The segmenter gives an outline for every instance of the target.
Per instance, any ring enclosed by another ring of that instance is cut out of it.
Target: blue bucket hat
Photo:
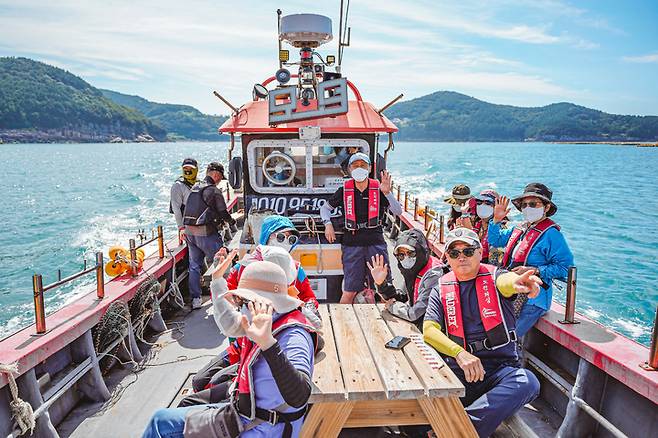
[[[261,232],[259,238],[259,244],[263,245],[267,245],[270,235],[279,231],[289,231],[299,237],[300,233],[296,229],[291,220],[287,217],[276,215],[271,215],[264,219],[261,228]]]

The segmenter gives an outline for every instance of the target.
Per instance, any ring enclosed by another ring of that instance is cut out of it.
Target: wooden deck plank
[[[368,349],[364,334],[361,329],[353,308],[348,305],[330,304],[329,309],[331,317],[340,365],[344,379],[348,400],[384,399],[386,395],[385,389],[380,378],[374,361]]]
[[[327,304],[320,304],[319,311],[323,322],[322,335],[325,341],[325,345],[322,351],[316,356],[314,365],[312,394],[308,403],[345,401],[347,397],[340,366],[337,355],[333,326],[328,309]]]
[[[369,349],[374,361],[389,399],[414,399],[425,394],[424,386],[420,381],[402,350],[386,349],[385,344],[394,336],[382,318],[379,309],[373,304],[354,304],[353,308],[358,319]]]
[[[427,396],[431,397],[464,396],[465,390],[463,385],[439,356],[437,360],[441,368],[437,370],[426,360],[424,352],[416,345],[412,342],[405,347],[403,351],[420,380],[425,387]],[[397,336],[408,336],[420,333],[418,329],[412,324],[394,316],[384,310],[383,305],[378,305],[383,319],[393,334]]]

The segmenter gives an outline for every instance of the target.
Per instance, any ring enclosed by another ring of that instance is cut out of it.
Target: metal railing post
[[[649,351],[649,357],[648,361],[641,365],[645,370],[650,371],[658,371],[658,306],[656,309],[656,314],[654,320],[654,326],[652,331],[651,344]]]
[[[35,306],[35,316],[36,334],[42,334],[46,332],[45,308],[44,301],[44,293],[42,275],[40,274],[34,274],[33,277],[34,306]]]
[[[397,201],[400,202],[401,198],[401,185],[398,185],[397,188]]]
[[[129,240],[130,264],[130,271],[132,276],[137,276],[137,263],[136,246],[134,238]]]
[[[409,196],[407,191],[405,191],[404,196],[404,211],[407,212],[408,210],[408,202]]]
[[[104,298],[104,259],[103,252],[96,252],[96,282],[97,296],[100,300]]]
[[[163,259],[165,255],[164,240],[163,227],[162,225],[158,225],[157,229],[158,239],[158,243],[159,259]]]
[[[419,207],[419,203],[418,198],[415,198],[414,201],[414,221],[417,221],[418,219]]]
[[[425,205],[424,216],[424,229],[426,232],[429,228],[430,220],[430,214],[429,209],[430,211],[429,205]]]
[[[445,243],[445,238],[444,234],[445,222],[444,215],[440,215],[439,220],[439,241],[441,244]]]
[[[565,307],[565,315],[564,320],[558,321],[563,324],[578,324],[579,322],[574,319],[575,315],[576,294],[577,276],[577,271],[575,266],[569,267],[567,282],[566,300]]]

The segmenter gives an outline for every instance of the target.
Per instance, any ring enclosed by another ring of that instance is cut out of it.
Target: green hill
[[[117,104],[103,96],[101,92],[80,78],[64,70],[39,62],[24,58],[5,57],[0,59],[0,137],[5,141],[35,142],[70,141],[81,142],[108,141],[117,136],[131,140],[140,135],[147,134],[158,140],[165,140],[166,131],[135,110]]]
[[[202,113],[194,107],[183,105],[155,103],[138,96],[128,95],[109,90],[101,90],[104,96],[110,99],[115,103],[135,109],[166,130],[169,138],[176,139],[217,140],[223,139],[216,130],[228,117],[207,115]]]
[[[491,104],[456,92],[440,91],[408,101],[398,103],[386,111],[386,115],[400,127],[399,139],[404,140],[435,141],[522,141],[526,140],[541,141],[656,141],[658,137],[658,116],[631,116],[610,114],[569,103],[557,103],[542,107],[530,108]]]

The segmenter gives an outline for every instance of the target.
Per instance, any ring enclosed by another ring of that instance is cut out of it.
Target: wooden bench
[[[314,386],[310,401],[312,405],[301,432],[301,437],[337,437],[343,428],[430,424],[438,437],[477,437],[476,433],[458,398],[464,395],[464,387],[436,352],[422,342],[421,334],[413,324],[392,316],[382,308],[372,304],[347,305],[329,304],[320,306],[323,323],[324,349],[316,358],[313,379]],[[413,340],[402,350],[385,349],[384,344],[396,335],[409,337]]]

